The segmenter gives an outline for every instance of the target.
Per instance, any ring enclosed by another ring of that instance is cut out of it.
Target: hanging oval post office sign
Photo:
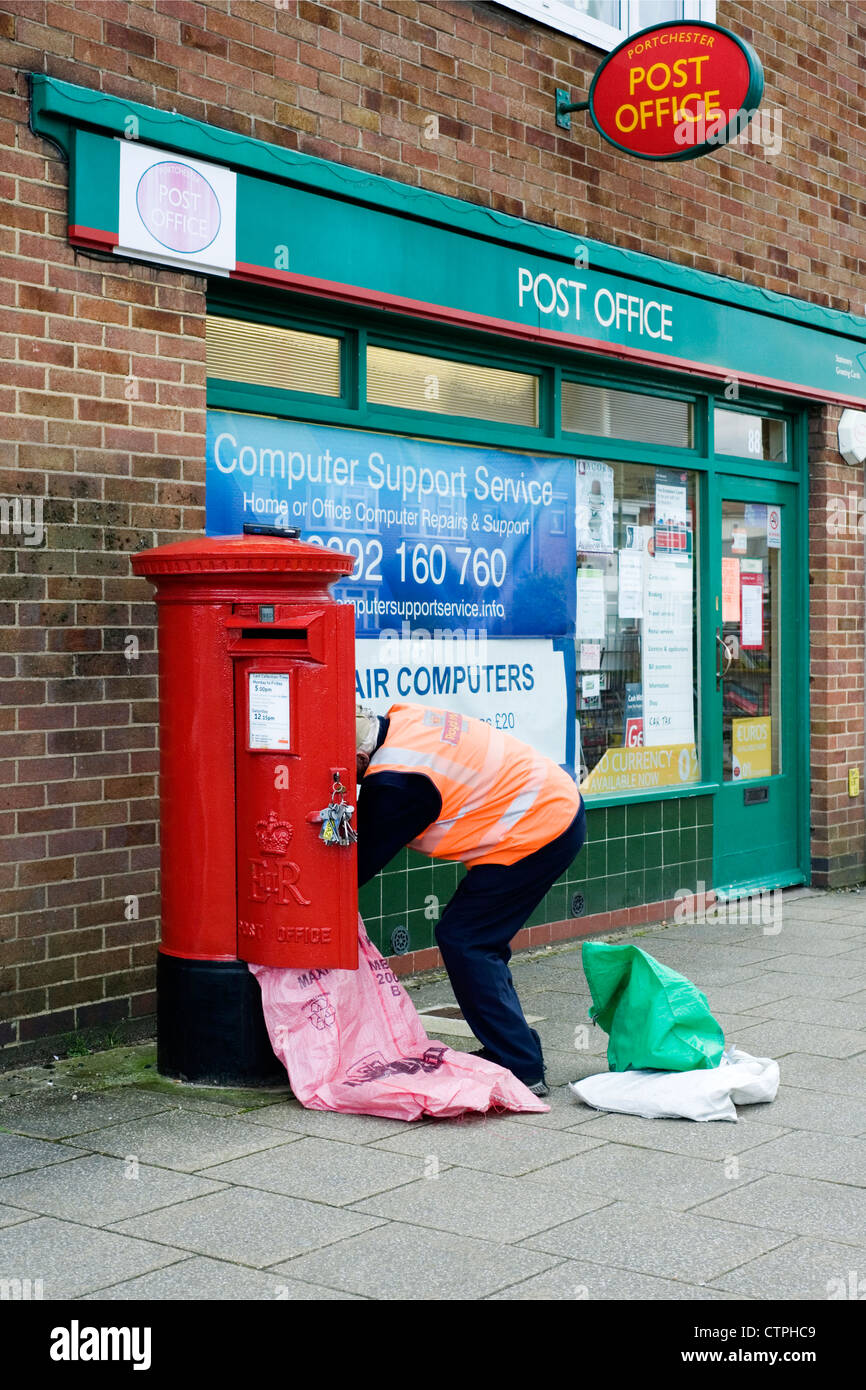
[[[749,44],[729,31],[709,22],[685,22],[650,27],[629,37],[609,54],[596,72],[589,93],[589,112],[596,129],[610,144],[640,159],[663,161],[693,159],[733,140],[748,124],[760,103],[764,82],[761,62]]]

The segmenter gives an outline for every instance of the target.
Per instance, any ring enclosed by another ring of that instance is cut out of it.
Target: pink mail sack
[[[286,1067],[294,1095],[307,1108],[369,1114],[409,1120],[425,1115],[448,1117],[468,1111],[502,1110],[544,1113],[550,1108],[507,1070],[476,1056],[458,1052],[426,1036],[415,1008],[394,973],[369,940],[359,916],[359,970],[289,969],[249,964],[261,985],[264,1016],[274,1052]]]

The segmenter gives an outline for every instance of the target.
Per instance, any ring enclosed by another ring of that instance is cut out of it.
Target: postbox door
[[[355,823],[354,666],[353,612],[350,607],[335,605],[283,628],[272,628],[264,635],[250,626],[235,637],[236,784],[238,957],[250,962],[281,967],[358,968],[357,863],[355,846],[321,838],[323,825],[318,816],[334,798],[335,776],[341,783]]]

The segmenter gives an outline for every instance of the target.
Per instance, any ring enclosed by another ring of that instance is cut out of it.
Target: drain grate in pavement
[[[418,1014],[428,1032],[444,1033],[456,1036],[472,1038],[474,1035],[469,1025],[465,1020],[459,1007],[455,1003],[426,1008]],[[531,1026],[544,1020],[544,1016],[527,1016],[527,1021]]]

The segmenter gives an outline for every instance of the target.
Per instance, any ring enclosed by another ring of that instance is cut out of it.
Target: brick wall
[[[779,112],[782,147],[774,154],[771,137],[682,166],[649,166],[618,154],[577,114],[570,134],[553,125],[553,91],[562,86],[582,97],[599,53],[492,4],[453,0],[435,5],[403,0],[343,4],[94,0],[0,0],[0,278],[3,435],[1,497],[43,502],[48,539],[39,547],[11,537],[2,556],[4,777],[0,830],[7,853],[0,869],[0,1043],[18,1057],[73,1029],[145,1019],[151,1012],[157,917],[155,670],[148,585],[130,578],[128,553],[203,527],[205,281],[196,277],[71,251],[66,241],[67,169],[54,147],[29,133],[27,73],[41,72],[589,236],[848,310],[861,311],[866,294],[862,224],[866,153],[862,125],[866,23],[859,4],[719,2],[718,21],[755,42],[767,70],[766,110]],[[829,882],[862,866],[862,806],[842,793],[836,739],[863,762],[863,540],[815,531],[815,858]],[[826,419],[816,448],[815,514],[855,475],[838,464]],[[844,679],[849,701],[841,718],[837,683]]]
[[[840,410],[827,408],[815,411],[810,422],[810,667],[813,881],[817,886],[836,887],[860,881],[864,878],[864,797],[862,788],[864,753],[864,671],[866,664],[864,629],[866,506],[863,469],[847,466],[838,453],[837,433]],[[848,795],[848,768],[860,768],[861,790],[856,799]]]
[[[15,466],[2,468],[0,495],[42,501],[45,542],[33,548],[21,537],[2,556],[3,622],[13,623],[2,659],[4,781],[14,783],[1,802],[5,860],[1,868],[2,1041],[26,1041],[151,1013],[157,920],[156,685],[150,590],[130,576],[128,551],[203,527],[204,296],[201,281],[75,256],[64,241],[64,168],[24,132],[15,164],[21,210],[33,213],[40,235],[17,232],[16,279],[1,288],[23,333],[3,369],[16,412],[3,422]]]

